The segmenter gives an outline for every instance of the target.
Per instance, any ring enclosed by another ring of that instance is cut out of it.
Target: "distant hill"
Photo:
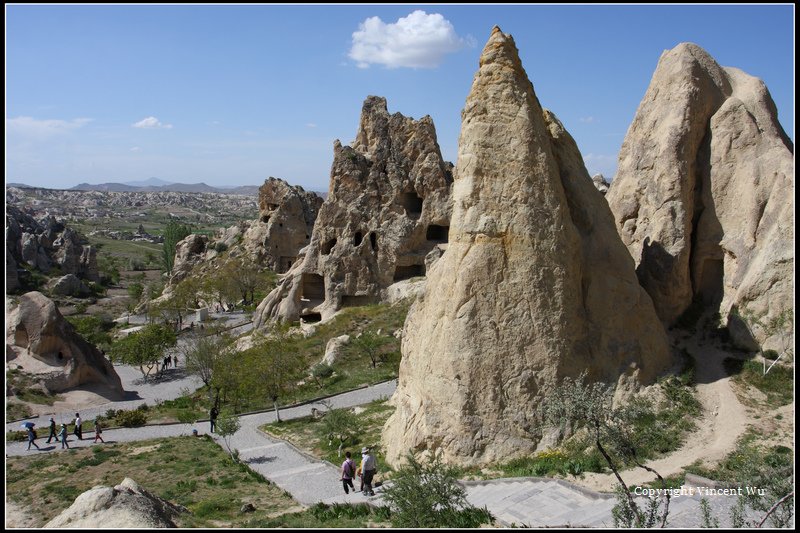
[[[114,192],[176,192],[199,193],[208,193],[242,195],[257,195],[259,186],[243,186],[224,188],[218,188],[202,183],[189,184],[181,183],[172,183],[164,182],[156,178],[151,178],[145,181],[122,183],[112,183],[92,184],[82,183],[69,190]],[[148,185],[133,185],[136,183]],[[163,183],[159,186],[157,183]]]
[[[26,189],[35,188],[35,187],[24,184],[18,183],[6,183],[6,188],[14,187],[17,188]]]
[[[136,187],[158,187],[167,186],[172,184],[175,182],[170,182],[159,179],[160,178],[151,177],[150,179],[144,180],[125,182],[124,185]]]

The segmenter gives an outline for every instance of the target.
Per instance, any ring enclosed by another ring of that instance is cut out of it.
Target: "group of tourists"
[[[349,451],[344,454],[346,458],[341,467],[341,479],[345,494],[349,494],[349,490],[352,489],[354,493],[361,491],[366,496],[374,496],[373,483],[373,479],[377,471],[377,463],[375,457],[367,446],[361,449],[362,459],[361,464],[357,469]],[[358,491],[354,487],[353,480],[356,476],[360,478],[360,487]]]
[[[53,441],[57,442],[61,442],[61,449],[70,449],[67,438],[68,432],[66,423],[62,423],[59,431],[57,433],[57,424],[52,416],[49,421],[49,435],[46,443],[49,444]],[[35,441],[38,437],[32,424],[27,427],[28,446],[27,450],[30,450],[32,444],[37,450],[41,450]],[[82,422],[79,413],[75,413],[74,428],[74,434],[78,440],[82,440]],[[95,420],[95,433],[94,444],[98,441],[105,443],[102,437],[102,427],[99,420]]]

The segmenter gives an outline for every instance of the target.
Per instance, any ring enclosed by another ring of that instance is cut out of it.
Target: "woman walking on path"
[[[96,443],[98,439],[102,442],[104,443],[104,441],[102,437],[101,436],[102,430],[101,425],[99,420],[95,420],[95,434],[94,443]]]
[[[31,444],[36,447],[37,450],[41,450],[38,446],[35,441],[37,437],[37,436],[32,426],[28,426],[30,427],[27,427],[28,441],[28,446],[27,450],[30,450]]]
[[[59,436],[61,440],[62,445],[62,449],[66,448],[68,449],[70,448],[67,443],[67,428],[66,424],[62,423],[60,433],[59,431]]]
[[[345,493],[345,494],[349,494],[348,486],[352,489],[355,494],[356,491],[353,482],[353,478],[355,474],[355,465],[351,458],[351,452],[347,451],[345,455],[347,459],[342,463],[341,472],[341,479]]]

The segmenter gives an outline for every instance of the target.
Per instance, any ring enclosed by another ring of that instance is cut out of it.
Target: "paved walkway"
[[[478,507],[487,507],[503,526],[520,525],[535,527],[568,526],[613,527],[611,510],[615,502],[613,496],[594,492],[562,480],[539,478],[515,478],[464,483],[468,501]],[[242,460],[306,506],[318,503],[356,503],[368,501],[373,504],[382,504],[379,487],[376,497],[366,498],[360,493],[344,494],[339,477],[339,467],[309,456],[287,443],[267,436],[258,427],[275,421],[274,411],[241,416],[241,428],[232,438],[232,447],[238,450]],[[126,390],[135,390],[135,399],[80,410],[83,419],[87,421],[84,441],[78,441],[71,435],[69,443],[72,448],[93,446],[93,418],[111,408],[130,408],[144,403],[153,404],[157,401],[179,397],[184,389],[195,390],[200,384],[196,378],[187,377],[181,367],[168,371],[164,380],[143,383],[138,369],[122,365],[116,367]],[[195,429],[201,434],[208,433],[209,428],[207,422],[198,424],[174,424],[104,430],[105,443],[128,442],[192,434]],[[377,399],[390,397],[396,387],[396,380],[341,394],[328,399],[333,408],[361,405]],[[672,498],[669,527],[696,527],[701,526],[700,495]],[[37,440],[42,452],[26,450],[27,442],[6,442],[6,456],[13,456],[62,451],[60,443],[46,445],[44,437]],[[713,511],[723,527],[728,525],[728,508],[736,502],[734,497],[717,496],[708,498]],[[281,410],[281,418],[287,420],[309,415],[312,408],[326,409],[320,402]],[[47,434],[47,417],[35,420],[41,437]],[[70,421],[74,412],[57,414],[56,421]],[[20,422],[7,424],[6,430],[19,430]],[[213,434],[216,441],[223,447],[222,439]]]

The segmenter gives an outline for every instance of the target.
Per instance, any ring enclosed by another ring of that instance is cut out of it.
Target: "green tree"
[[[181,349],[187,372],[200,378],[209,391],[209,403],[213,406],[219,406],[221,390],[229,380],[213,379],[224,373],[224,368],[230,366],[233,340],[228,334],[215,335],[210,333],[209,335],[199,336],[189,342]]]
[[[216,423],[216,432],[222,437],[226,447],[232,459],[235,463],[239,463],[238,455],[238,451],[231,448],[231,440],[234,434],[241,428],[240,419],[229,411],[223,411],[218,419]]]
[[[155,324],[149,324],[142,329],[116,341],[111,347],[110,354],[114,360],[138,367],[146,380],[153,371],[158,369],[166,349],[175,345],[177,341],[174,331],[170,328]]]
[[[112,344],[112,339],[110,333],[115,324],[111,318],[105,315],[91,315],[87,316],[70,316],[66,318],[74,327],[81,337],[97,347],[104,349],[109,349]]]
[[[383,490],[383,498],[392,508],[391,520],[394,527],[421,528],[444,528],[477,527],[481,524],[493,522],[493,518],[488,510],[475,508],[467,502],[465,489],[458,483],[458,473],[457,468],[443,464],[439,454],[431,454],[425,462],[420,462],[414,454],[410,453],[406,455],[406,464],[396,471],[389,486]]]
[[[274,406],[277,421],[281,422],[279,410],[278,400],[286,395],[294,388],[297,381],[303,374],[303,361],[296,348],[293,336],[288,333],[286,329],[276,329],[272,333],[257,340],[255,345],[241,354],[240,360],[244,362],[245,372],[244,380],[246,388],[253,393],[272,401]]]
[[[387,343],[387,339],[369,330],[365,330],[350,342],[356,350],[369,357],[373,368],[376,368],[378,361],[383,361],[383,355],[381,349]]]
[[[174,260],[177,242],[178,243],[192,233],[188,226],[182,225],[171,219],[165,227],[163,234],[164,238],[163,249],[163,256],[164,266],[167,274],[171,275],[174,264]]]
[[[129,297],[137,303],[144,293],[144,286],[138,282],[130,283],[127,288],[127,292]]]
[[[358,426],[358,419],[354,413],[349,409],[329,409],[326,412],[322,420],[322,430],[329,440],[329,445],[332,445],[334,441],[338,441],[337,455],[341,457],[343,447],[355,437]]]
[[[545,422],[553,426],[570,427],[573,431],[584,427],[589,431],[597,448],[616,477],[619,487],[616,491],[618,503],[612,512],[616,526],[641,527],[651,527],[660,521],[660,527],[665,527],[669,510],[670,492],[664,491],[664,506],[662,511],[657,501],[652,500],[646,509],[642,510],[637,504],[631,491],[619,473],[619,464],[629,461],[654,474],[661,481],[662,488],[666,489],[666,482],[658,472],[642,463],[638,456],[640,439],[648,437],[637,433],[635,421],[640,418],[655,416],[643,401],[635,401],[623,407],[612,408],[613,387],[602,383],[583,383],[586,378],[585,370],[577,379],[565,378],[561,385],[543,402]]]

